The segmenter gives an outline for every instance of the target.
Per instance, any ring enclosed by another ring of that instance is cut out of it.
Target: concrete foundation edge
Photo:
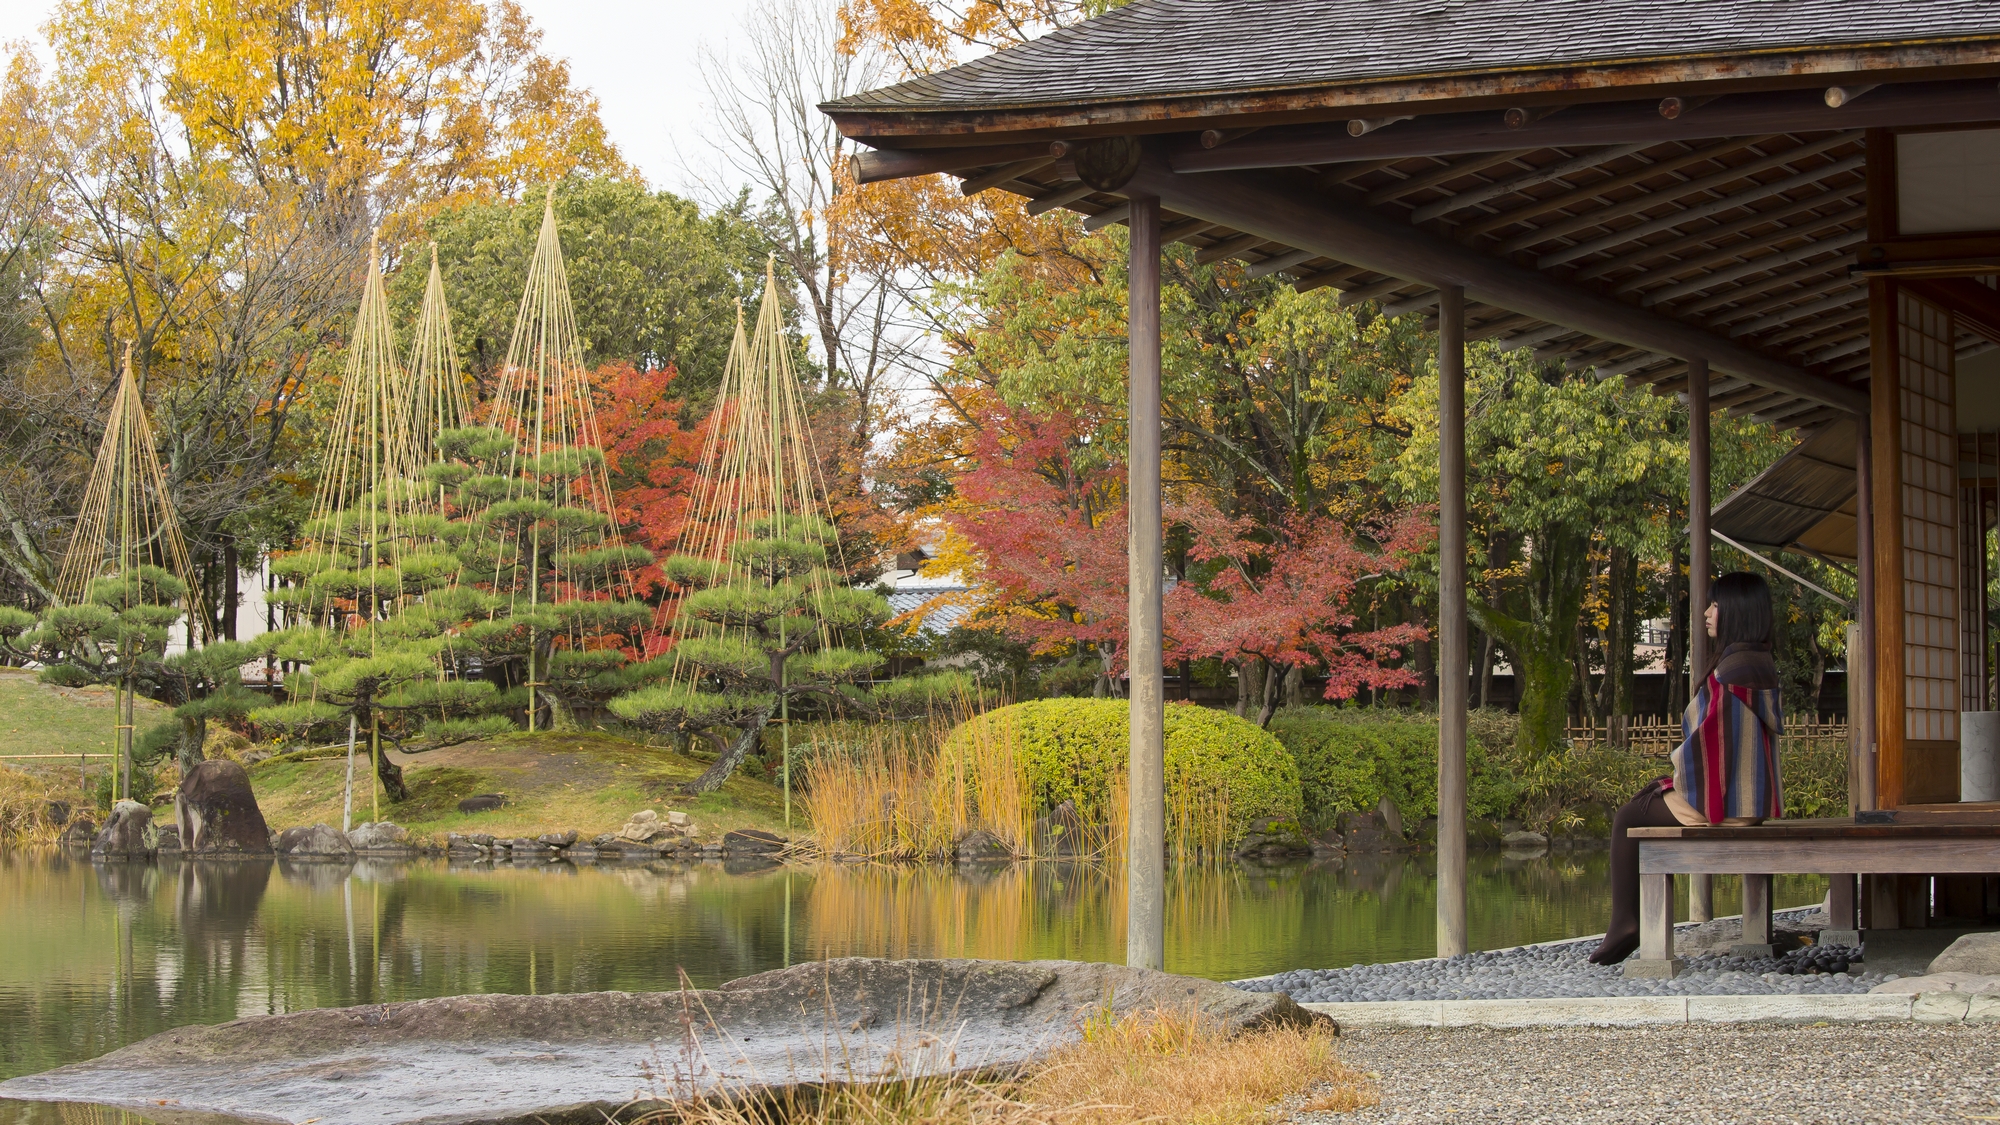
[[[1852,1023],[1863,1022],[2000,1023],[2000,997],[1973,997],[1943,993],[1770,996],[1606,997],[1495,1000],[1304,1003],[1301,1007],[1333,1017],[1343,1028],[1503,1028],[1671,1026],[1695,1023]]]

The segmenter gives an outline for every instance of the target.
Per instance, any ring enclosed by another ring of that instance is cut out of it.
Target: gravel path
[[[1820,1027],[1723,1025],[1626,1029],[1576,1028],[1518,1031],[1484,1029],[1352,1031],[1341,1038],[1343,1061],[1378,1078],[1381,1104],[1349,1115],[1309,1114],[1292,1119],[1312,1125],[1411,1125],[1430,1122],[1570,1125],[1574,1123],[1742,1123],[1862,1125],[2000,1120],[2000,1025],[1889,1024]]]
[[[1895,975],[1865,972],[1865,963],[1854,965],[1855,972],[1790,974],[1778,971],[1788,965],[1776,959],[1744,959],[1721,954],[1685,955],[1688,970],[1673,980],[1626,978],[1616,966],[1594,966],[1586,960],[1598,941],[1597,936],[1564,943],[1468,954],[1452,958],[1354,966],[1344,969],[1294,970],[1236,984],[1247,989],[1286,992],[1300,1002],[1332,1002],[1624,996],[1840,994],[1864,993]],[[1806,911],[1794,911],[1777,920],[1788,923],[1804,917]],[[1678,929],[1692,934],[1691,924]]]

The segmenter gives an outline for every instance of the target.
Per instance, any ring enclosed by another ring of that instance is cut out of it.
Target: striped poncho
[[[1683,714],[1683,742],[1672,754],[1674,789],[1712,824],[1736,817],[1779,818],[1783,804],[1777,749],[1784,721],[1775,668],[1765,645],[1734,644],[1725,651]]]

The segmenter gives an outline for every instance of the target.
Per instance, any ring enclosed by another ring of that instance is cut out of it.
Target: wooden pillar
[[[1711,465],[1710,398],[1708,362],[1699,356],[1688,360],[1689,454],[1689,699],[1694,700],[1708,673],[1710,646],[1704,616],[1709,605],[1712,569],[1710,551]],[[1713,879],[1705,874],[1689,875],[1690,921],[1705,922],[1713,918]]]
[[[1877,593],[1875,579],[1875,539],[1872,435],[1870,419],[1860,420],[1856,452],[1857,494],[1857,643],[1850,644],[1847,657],[1849,721],[1855,744],[1850,776],[1850,805],[1858,811],[1876,809],[1876,718],[1875,655],[1877,651]]]
[[[1871,485],[1873,610],[1868,619],[1876,632],[1872,663],[1874,695],[1874,789],[1872,807],[1893,809],[1903,803],[1906,692],[1903,581],[1901,378],[1897,344],[1898,296],[1892,279],[1869,279],[1869,315],[1871,338]]]
[[[1440,493],[1439,532],[1440,555],[1437,680],[1439,720],[1436,934],[1437,957],[1449,957],[1468,952],[1466,867],[1467,859],[1467,771],[1466,752],[1469,661],[1466,576],[1464,290],[1449,285],[1440,290],[1438,371],[1439,375]]]
[[[1129,451],[1128,455],[1129,545],[1129,801],[1127,965],[1153,969],[1164,968],[1164,731],[1162,582],[1160,257],[1158,197],[1134,193],[1131,198],[1128,337],[1129,361]]]

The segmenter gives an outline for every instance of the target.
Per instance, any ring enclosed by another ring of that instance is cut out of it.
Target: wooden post
[[[1856,533],[1857,621],[1847,632],[1847,686],[1850,741],[1849,770],[1849,805],[1852,812],[1876,808],[1875,771],[1875,690],[1874,671],[1876,644],[1875,536],[1871,426],[1866,419],[1857,428],[1856,461]],[[1829,876],[1828,927],[1817,939],[1821,944],[1861,945],[1862,912],[1856,876],[1837,874]]]
[[[1688,361],[1688,396],[1690,435],[1689,492],[1689,700],[1694,700],[1708,673],[1709,639],[1706,632],[1705,614],[1710,601],[1711,560],[1710,553],[1711,466],[1709,372],[1706,358],[1693,358]],[[1713,919],[1713,881],[1707,874],[1689,875],[1690,921],[1703,922]]]
[[[1438,353],[1440,461],[1438,660],[1439,759],[1438,780],[1436,947],[1439,958],[1468,953],[1467,902],[1467,775],[1466,752],[1469,665],[1466,575],[1464,289],[1456,285],[1440,289]]]
[[[1732,955],[1744,957],[1770,957],[1776,953],[1772,940],[1771,898],[1772,878],[1769,874],[1745,874],[1741,876],[1742,888],[1742,932],[1740,941],[1732,949]]]
[[[1672,979],[1685,964],[1674,957],[1672,875],[1641,873],[1640,878],[1640,946],[1637,956],[1624,962],[1622,973],[1627,976]]]
[[[1164,724],[1162,592],[1160,258],[1158,197],[1134,193],[1131,198],[1128,336],[1129,362],[1129,451],[1128,455],[1129,543],[1129,801],[1127,966],[1156,969],[1164,968]]]

